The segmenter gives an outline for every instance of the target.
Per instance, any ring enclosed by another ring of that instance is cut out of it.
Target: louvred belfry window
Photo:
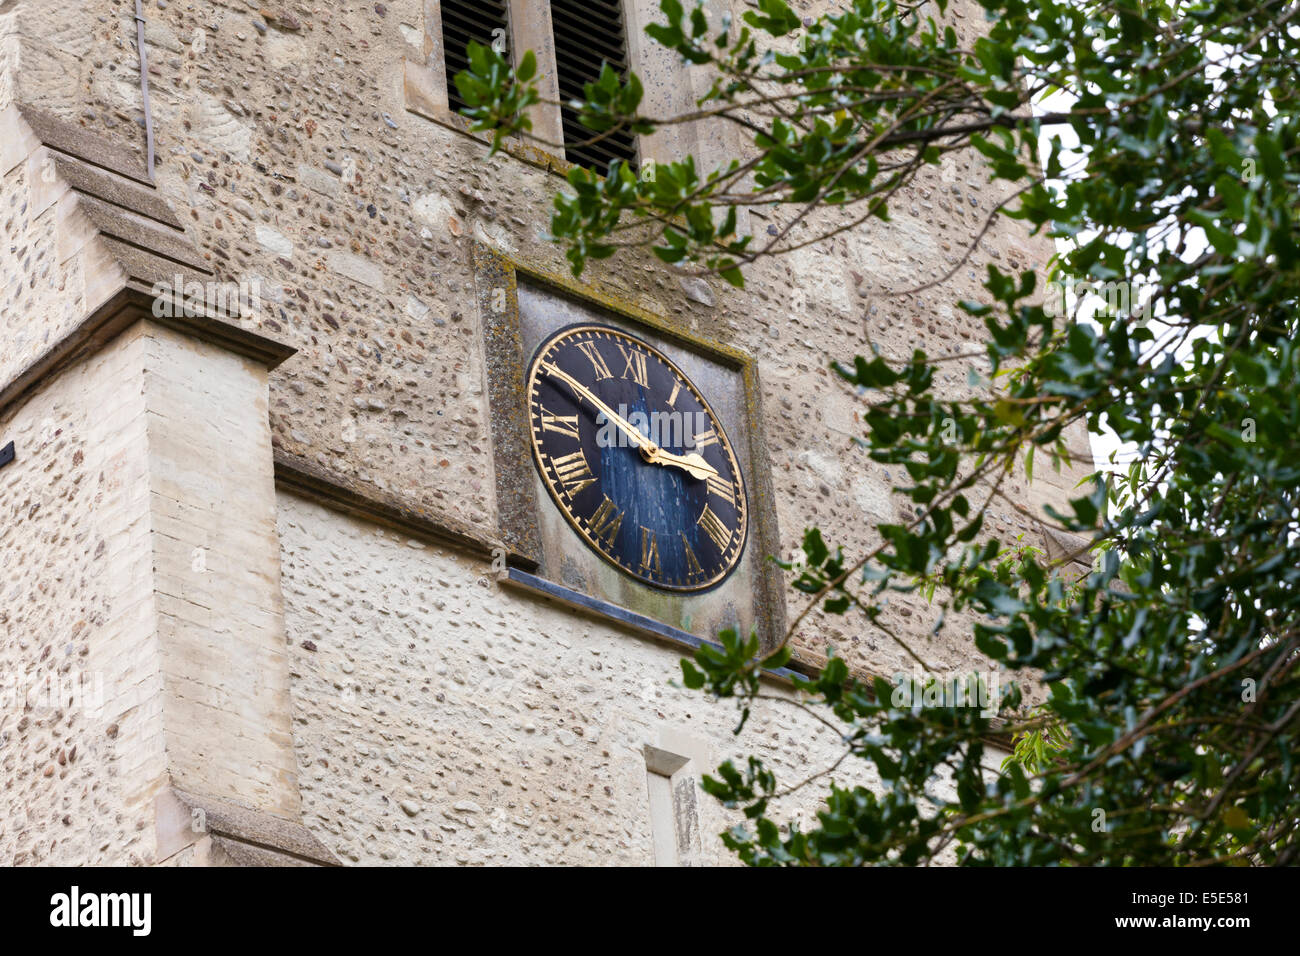
[[[467,47],[471,40],[490,48],[495,38],[508,36],[507,0],[443,0],[440,4],[445,65],[449,106],[454,113],[466,105],[458,92],[455,82],[455,75],[468,69]]]
[[[636,153],[635,136],[625,129],[613,132],[593,143],[588,143],[596,134],[580,123],[576,112],[567,105],[570,100],[583,98],[583,85],[597,80],[605,61],[621,76],[628,72],[628,51],[621,0],[551,0],[551,6],[560,93],[562,102],[562,120],[568,161],[606,174],[612,161],[618,159],[635,163]]]

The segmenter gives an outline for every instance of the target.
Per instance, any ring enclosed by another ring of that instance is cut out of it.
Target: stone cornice
[[[132,284],[123,287],[0,389],[0,418],[12,406],[50,377],[101,349],[116,336],[139,321],[149,321],[213,344],[261,363],[272,370],[296,352],[292,347],[240,326],[216,312],[189,309],[175,297],[171,297],[169,309],[155,308],[161,300],[145,288]]]

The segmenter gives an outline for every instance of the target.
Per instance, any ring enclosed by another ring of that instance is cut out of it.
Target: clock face
[[[591,549],[624,572],[659,589],[696,592],[717,585],[734,569],[742,553],[747,533],[746,488],[731,445],[706,399],[676,365],[654,347],[618,329],[601,325],[579,325],[556,332],[539,346],[529,369],[527,384],[534,461],[553,500]]]

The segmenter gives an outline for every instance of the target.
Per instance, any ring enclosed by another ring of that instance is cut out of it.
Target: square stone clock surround
[[[590,286],[517,262],[479,243],[474,250],[476,289],[483,334],[500,534],[510,551],[525,560],[513,561],[541,579],[581,596],[584,607],[615,619],[642,618],[710,640],[725,626],[757,631],[765,648],[775,645],[785,633],[782,573],[768,557],[780,551],[768,460],[763,438],[756,362],[734,349],[704,340]],[[749,531],[744,555],[731,575],[716,588],[693,595],[662,591],[631,579],[591,551],[553,505],[534,467],[528,430],[525,379],[528,364],[538,344],[555,330],[580,322],[597,322],[623,329],[665,352],[704,393],[728,435],[744,473],[749,506]]]

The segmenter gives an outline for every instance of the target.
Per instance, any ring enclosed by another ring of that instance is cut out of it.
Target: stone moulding
[[[7,125],[13,119],[5,114],[13,113],[19,115],[26,126],[40,143],[50,149],[75,159],[84,165],[127,178],[152,190],[153,186],[143,163],[135,152],[118,143],[25,104],[16,104],[0,114],[0,120]]]
[[[501,579],[502,585],[558,603],[607,623],[611,622],[639,636],[653,639],[689,655],[702,646],[721,648],[717,643],[664,624],[651,618],[587,595],[515,568],[510,568]],[[797,679],[816,676],[825,661],[813,662],[801,660],[796,657],[785,667],[764,669],[761,676],[788,687]],[[1001,718],[994,718],[990,721],[992,733],[983,738],[984,742],[1008,752],[1011,747],[1011,736],[1007,731],[1007,722]],[[860,678],[869,681],[882,675],[859,673]]]
[[[155,798],[155,825],[158,863],[165,864],[187,848],[194,847],[194,862],[201,865],[234,866],[340,866],[340,862],[304,825],[228,800],[196,795],[166,786]]]
[[[172,310],[176,315],[161,317],[155,315],[153,307],[156,297],[149,291],[132,283],[124,287],[7,383],[0,387],[0,416],[52,376],[101,349],[116,336],[140,321],[150,321],[263,363],[271,370],[296,352],[292,347],[234,324],[224,317],[211,313],[187,314],[184,308]]]
[[[150,182],[139,157],[120,144],[28,106],[16,104],[0,112],[0,169],[6,172],[27,161],[30,170],[40,166],[48,202],[66,202],[84,218],[88,242],[97,244],[106,255],[97,261],[97,280],[87,288],[88,314],[74,327],[59,330],[53,343],[26,366],[13,371],[7,381],[0,380],[0,415],[48,377],[99,349],[137,321],[146,319],[213,343],[274,368],[294,353],[295,349],[241,326],[230,310],[184,301],[184,288],[188,283],[209,284],[215,277],[174,212]]]
[[[653,638],[689,653],[705,645],[721,649],[721,645],[665,624],[647,616],[595,598],[515,568],[509,568],[502,580],[502,584],[556,601],[570,608],[617,624],[640,635]],[[765,675],[788,684],[797,676],[809,676],[815,672],[793,660],[791,667],[764,669]]]
[[[313,500],[326,507],[437,544],[449,546],[482,560],[492,560],[503,554],[509,565],[531,569],[537,566],[528,556],[512,550],[503,543],[484,536],[471,527],[441,516],[425,512],[401,497],[385,493],[278,448],[275,452],[276,485],[282,490]]]
[[[52,198],[60,195],[59,187],[65,187],[70,198],[129,278],[148,284],[171,280],[178,269],[209,280],[212,272],[166,200],[157,192],[134,153],[115,142],[28,106],[14,105],[0,112],[0,171],[7,172],[25,161],[40,160],[42,177]]]

